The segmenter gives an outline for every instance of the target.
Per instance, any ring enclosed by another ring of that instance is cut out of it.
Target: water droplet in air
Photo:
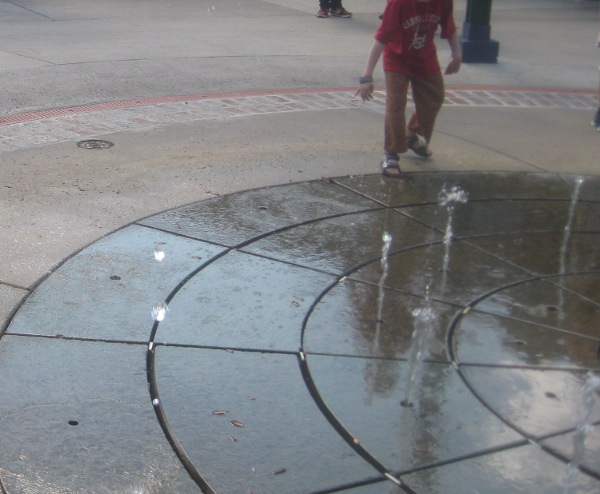
[[[168,310],[168,308],[167,304],[163,302],[163,303],[155,305],[152,310],[152,316],[155,321],[161,322],[165,317]]]
[[[452,186],[449,191],[444,184],[444,186],[438,196],[438,204],[442,206],[447,206],[457,202],[466,203],[470,195],[458,186]]]
[[[154,250],[154,257],[156,261],[162,262],[163,261],[165,257],[165,253],[160,247],[156,246]]]

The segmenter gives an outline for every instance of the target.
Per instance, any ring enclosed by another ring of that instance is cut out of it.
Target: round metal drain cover
[[[86,149],[105,149],[115,146],[112,142],[101,140],[85,140],[77,143],[78,147]]]

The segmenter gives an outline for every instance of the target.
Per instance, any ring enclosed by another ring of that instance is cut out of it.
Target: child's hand
[[[460,69],[461,64],[463,59],[459,58],[452,58],[447,67],[444,74],[448,75],[457,73]]]
[[[363,101],[368,101],[373,99],[374,85],[374,83],[370,82],[372,83],[365,83],[361,84],[359,88],[355,94],[355,96],[360,95]]]

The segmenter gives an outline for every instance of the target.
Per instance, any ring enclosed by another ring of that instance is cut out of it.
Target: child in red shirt
[[[383,65],[386,81],[386,110],[385,123],[383,173],[390,176],[400,176],[399,155],[410,149],[420,156],[427,157],[431,155],[428,145],[431,139],[436,118],[444,100],[444,83],[434,41],[436,29],[441,26],[441,37],[448,40],[452,54],[452,59],[445,70],[445,74],[453,74],[459,71],[462,59],[459,41],[453,17],[453,0],[389,0],[383,15],[382,22],[376,33],[360,82],[359,92],[363,100],[371,100],[374,89],[372,74],[383,52]],[[405,115],[409,83],[411,87],[415,109],[407,126]],[[418,139],[420,134],[425,140]]]

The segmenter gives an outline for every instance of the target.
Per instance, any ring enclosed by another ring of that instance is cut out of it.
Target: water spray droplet
[[[154,252],[154,257],[157,261],[161,262],[163,261],[165,257],[165,253],[162,247],[161,246],[162,242],[157,242],[155,243]]]
[[[600,377],[590,372],[581,390],[581,402],[579,408],[580,419],[578,421],[573,438],[573,453],[566,472],[564,484],[564,494],[574,494],[579,475],[579,469],[587,450],[587,441],[594,428],[593,412],[599,404],[600,390]]]
[[[430,335],[435,325],[436,317],[429,295],[429,286],[426,290],[427,295],[420,307],[413,310],[412,314],[414,318],[414,327],[412,336],[408,362],[409,366],[409,373],[406,393],[405,397],[401,402],[401,406],[406,407],[413,407],[412,395],[417,382],[417,378],[422,366]]]
[[[382,238],[381,263],[381,275],[378,284],[377,314],[376,317],[376,325],[374,343],[376,352],[378,349],[381,329],[384,321],[383,316],[384,299],[385,293],[384,289],[389,267],[389,253],[392,241],[392,236],[388,232],[384,231]]]
[[[453,186],[447,191],[445,184],[438,195],[438,205],[446,207],[448,214],[446,229],[443,240],[445,247],[445,252],[441,271],[446,275],[449,271],[450,244],[454,235],[453,230],[453,217],[455,204],[459,202],[466,203],[468,199],[468,193],[457,186]]]
[[[166,315],[166,312],[169,310],[167,305],[164,301],[163,303],[155,305],[152,310],[152,316],[154,320],[159,322],[163,321]]]
[[[458,186],[452,186],[448,191],[445,186],[445,184],[438,196],[438,204],[442,206],[446,206],[460,202],[461,203],[466,203],[468,200],[468,193],[466,192]]]

